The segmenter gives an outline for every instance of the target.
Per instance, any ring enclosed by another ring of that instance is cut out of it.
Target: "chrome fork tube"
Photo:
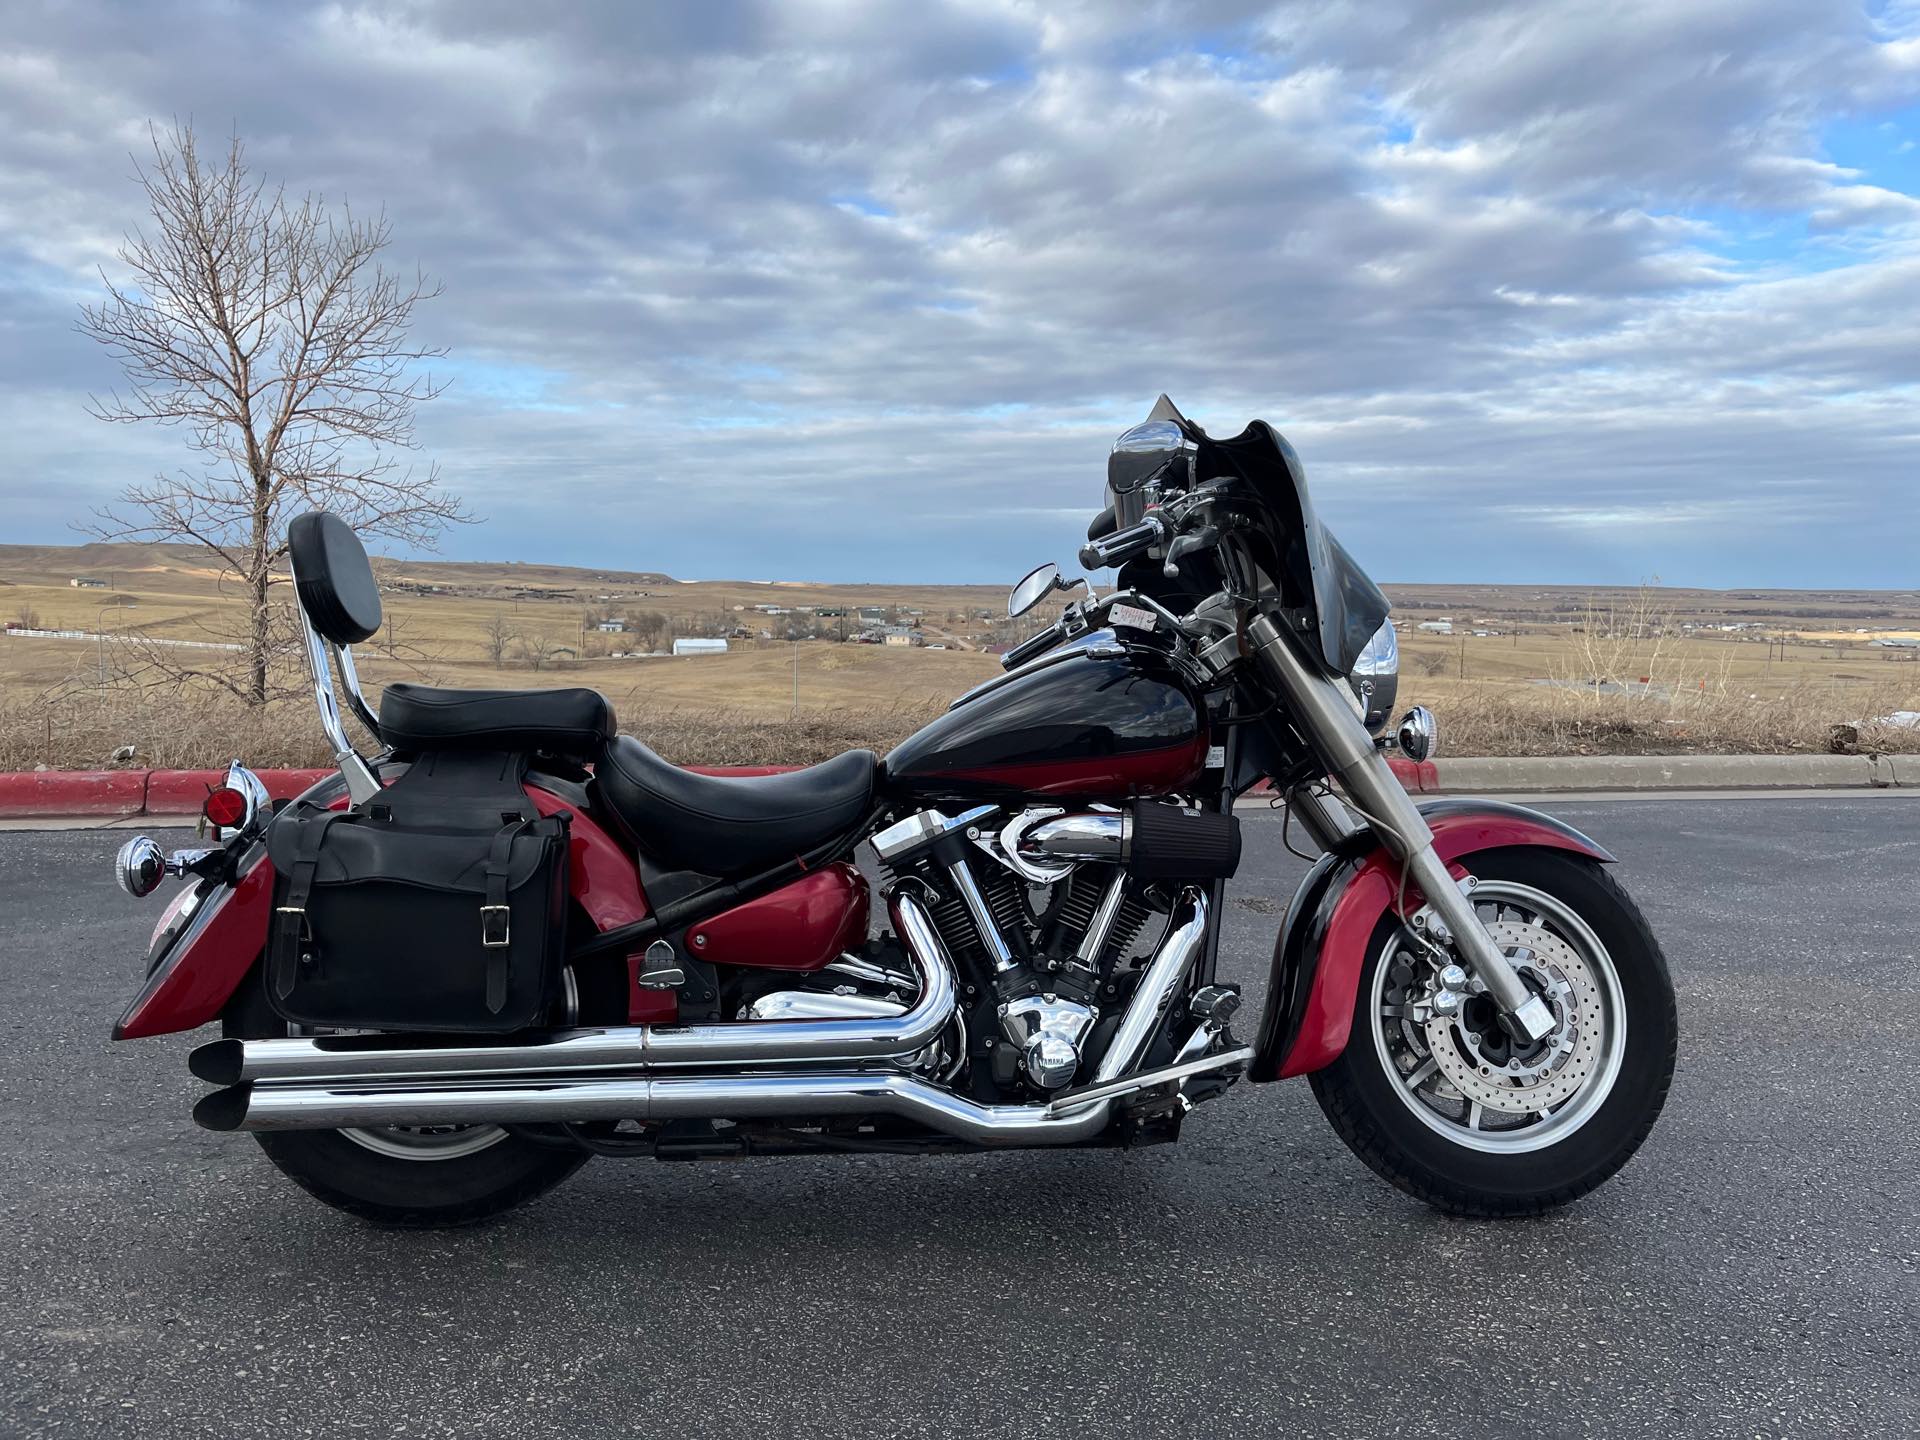
[[[1329,851],[1356,831],[1356,823],[1346,808],[1326,790],[1313,785],[1296,785],[1288,792],[1286,804],[1293,817],[1322,851]]]
[[[1389,851],[1405,864],[1407,877],[1449,929],[1462,959],[1480,979],[1510,1025],[1528,1040],[1543,1038],[1555,1024],[1549,1007],[1530,991],[1497,947],[1434,849],[1432,832],[1347,700],[1342,681],[1310,670],[1280,628],[1265,615],[1254,618],[1247,629],[1264,671],[1317,746],[1322,757]]]

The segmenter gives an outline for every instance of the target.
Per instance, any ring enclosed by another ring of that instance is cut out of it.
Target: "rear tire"
[[[1677,1058],[1678,1014],[1664,957],[1642,913],[1601,864],[1557,849],[1512,848],[1472,856],[1463,862],[1483,887],[1475,893],[1484,920],[1489,896],[1506,895],[1544,931],[1540,950],[1560,957],[1560,978],[1584,1001],[1564,1064],[1589,1066],[1590,1079],[1562,1099],[1551,1083],[1510,1080],[1495,1057],[1461,1045],[1441,1068],[1439,1047],[1421,1048],[1434,1032],[1406,1018],[1382,1017],[1382,1001],[1404,994],[1382,969],[1406,963],[1401,928],[1390,914],[1375,929],[1360,979],[1349,1043],[1337,1061],[1309,1077],[1319,1105],[1347,1145],[1373,1170],[1398,1188],[1452,1215],[1536,1215],[1592,1192],[1631,1159],[1662,1111]],[[1488,1092],[1488,1106],[1475,1105],[1460,1086],[1540,1083],[1544,1106],[1537,1115],[1496,1113],[1492,1108],[1522,1090]]]
[[[403,1132],[294,1131],[258,1133],[253,1136],[274,1165],[316,1199],[373,1224],[393,1228],[445,1228],[477,1223],[523,1204],[561,1183],[591,1158],[589,1152],[539,1144],[520,1135],[485,1127],[463,1127],[471,1133],[464,1142],[458,1133],[421,1134],[411,1144]],[[223,1021],[223,1035],[250,1040],[287,1035],[287,1024],[272,1011],[257,973],[235,998]]]

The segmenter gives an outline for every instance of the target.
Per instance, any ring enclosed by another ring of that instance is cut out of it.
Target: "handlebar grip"
[[[1079,552],[1079,559],[1082,566],[1088,569],[1117,566],[1162,542],[1164,538],[1164,525],[1156,518],[1152,518],[1099,539],[1090,540]]]
[[[1011,670],[1049,649],[1065,637],[1064,628],[1057,622],[1008,650],[1001,661],[1004,670]]]

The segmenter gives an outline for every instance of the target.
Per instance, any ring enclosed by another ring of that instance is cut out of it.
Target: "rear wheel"
[[[1557,1027],[1545,1040],[1524,1046],[1506,1034],[1490,999],[1460,970],[1428,955],[1389,914],[1375,930],[1360,981],[1350,1039],[1339,1061],[1310,1077],[1316,1097],[1341,1137],[1369,1167],[1403,1190],[1451,1213],[1485,1215],[1535,1214],[1587,1194],[1625,1164],[1647,1136],[1664,1103],[1677,1055],[1677,1017],[1667,965],[1645,920],[1624,890],[1598,863],[1554,849],[1508,849],[1470,857],[1476,911],[1529,986],[1553,1009]]]
[[[254,1136],[273,1164],[318,1200],[377,1225],[405,1228],[453,1227],[480,1221],[535,1198],[567,1178],[590,1158],[588,1152],[545,1145],[492,1125],[420,1127],[388,1126],[348,1130],[267,1132]],[[236,998],[222,1023],[225,1036],[246,1039],[286,1036],[291,1028],[273,1012],[257,977]]]

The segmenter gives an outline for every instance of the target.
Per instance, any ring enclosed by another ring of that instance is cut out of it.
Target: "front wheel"
[[[1540,1213],[1589,1193],[1624,1165],[1645,1139],[1664,1104],[1676,1061],[1678,1028],[1674,996],[1664,957],[1644,918],[1623,888],[1596,862],[1555,849],[1514,848],[1469,857],[1474,905],[1498,945],[1553,1010],[1557,1028],[1541,1042],[1523,1046],[1505,1033],[1492,1000],[1414,943],[1391,913],[1375,929],[1360,979],[1350,1039],[1340,1059],[1309,1077],[1315,1096],[1341,1138],[1366,1164],[1399,1188],[1449,1213],[1488,1216]]]

